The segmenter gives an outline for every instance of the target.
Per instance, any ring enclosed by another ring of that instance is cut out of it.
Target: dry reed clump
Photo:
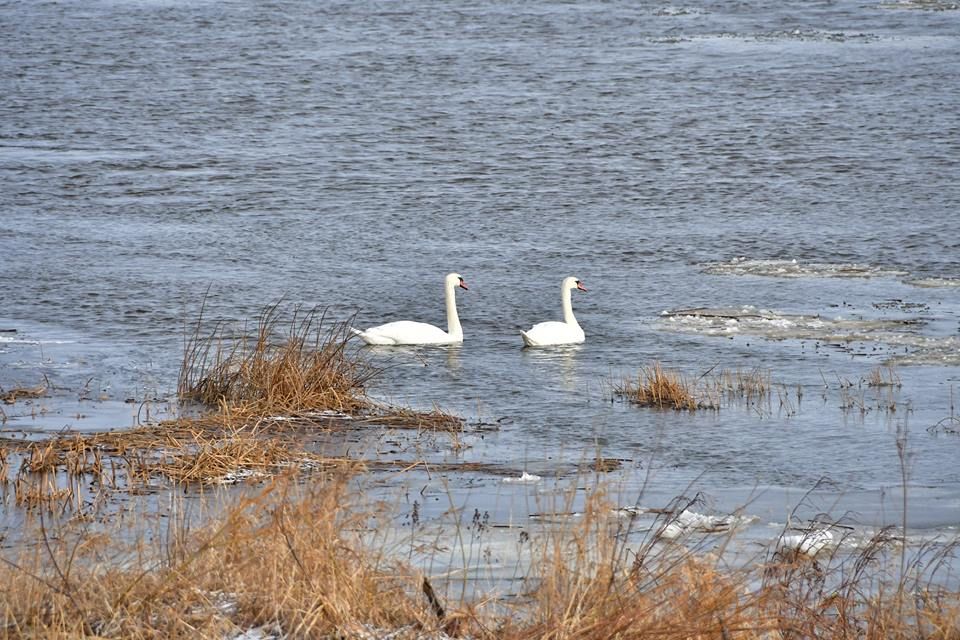
[[[613,389],[616,394],[637,405],[662,409],[688,410],[692,411],[701,408],[715,408],[714,403],[708,403],[698,399],[696,387],[678,373],[663,370],[660,363],[641,369],[636,381],[627,379]]]
[[[202,312],[193,335],[187,342],[178,385],[179,396],[183,399],[244,414],[271,415],[323,410],[351,413],[365,410],[369,404],[364,395],[364,385],[376,372],[360,360],[357,352],[348,348],[348,325],[344,323],[327,323],[323,314],[315,310],[309,311],[295,310],[285,332],[279,331],[278,303],[265,309],[260,315],[255,335],[233,338],[227,335],[223,324],[217,324],[209,337],[201,337]]]
[[[611,508],[597,494],[591,498],[582,522],[566,529],[555,529],[536,545],[533,562],[527,581],[533,588],[514,605],[510,615],[484,627],[497,629],[496,637],[511,640],[562,638],[594,640],[663,638],[675,640],[701,638],[760,640],[796,638],[865,638],[871,640],[921,638],[960,638],[960,593],[934,585],[936,571],[949,575],[955,545],[928,549],[896,580],[899,552],[889,531],[881,532],[855,554],[811,558],[797,553],[776,553],[736,569],[726,568],[718,555],[697,552],[695,547],[673,543],[655,544],[656,536],[629,547],[620,541],[629,538],[622,522],[613,525],[604,515]]]
[[[187,341],[178,384],[180,398],[216,408],[216,412],[204,414],[190,421],[198,423],[212,423],[221,428],[248,424],[264,419],[315,418],[324,412],[364,418],[359,424],[373,423],[399,428],[456,432],[463,431],[463,420],[437,408],[425,411],[385,406],[367,398],[364,386],[380,371],[363,360],[358,350],[350,347],[349,322],[328,323],[321,311],[296,309],[283,331],[277,303],[261,312],[254,337],[229,338],[222,324],[217,324],[209,336],[201,337],[202,315],[191,338]]]
[[[769,371],[758,368],[749,369],[723,370],[712,374],[713,368],[691,380],[676,372],[664,370],[658,361],[652,365],[641,369],[636,380],[624,379],[622,383],[614,386],[614,394],[638,405],[662,409],[686,410],[709,409],[715,410],[731,402],[742,402],[749,406],[757,406],[764,401],[769,401],[771,386]]]

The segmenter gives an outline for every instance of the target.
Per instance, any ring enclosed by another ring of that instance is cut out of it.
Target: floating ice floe
[[[755,521],[756,517],[732,515],[719,516],[702,514],[686,509],[675,515],[659,533],[660,537],[668,539],[676,539],[695,532],[708,533],[719,533],[726,532],[737,526]]]
[[[814,556],[825,548],[837,546],[838,542],[835,538],[834,534],[828,529],[816,529],[797,534],[783,535],[778,542],[778,549],[793,551],[810,556]]]
[[[905,276],[908,272],[896,269],[853,263],[804,263],[793,260],[750,259],[741,256],[728,262],[703,264],[703,273],[714,275],[745,275],[788,278],[826,277],[831,278],[863,278]]]
[[[505,483],[534,483],[539,482],[542,478],[537,475],[528,473],[525,470],[519,478],[511,478],[509,477],[502,480]]]
[[[926,288],[943,288],[960,287],[960,278],[947,278],[931,277],[929,278],[922,278],[907,280],[903,282],[906,284],[917,287]]]
[[[673,331],[711,335],[747,334],[773,339],[808,339],[824,341],[848,342],[852,340],[868,341],[891,336],[895,331],[897,337],[904,338],[904,331],[923,325],[924,321],[920,319],[898,319],[830,318],[817,315],[785,314],[748,305],[741,307],[704,307],[668,310],[661,313],[661,327]]]
[[[704,307],[668,310],[661,313],[659,328],[673,332],[725,337],[738,336],[755,336],[770,340],[807,340],[844,345],[869,342],[895,351],[891,356],[888,364],[935,364],[949,366],[960,364],[960,338],[953,336],[932,336],[919,333],[929,322],[924,317],[898,318],[829,317],[797,314],[784,314],[747,305],[742,307]]]

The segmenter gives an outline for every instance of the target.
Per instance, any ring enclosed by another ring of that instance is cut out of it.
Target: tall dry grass
[[[364,393],[364,386],[378,371],[362,360],[356,350],[350,350],[348,323],[327,321],[323,311],[295,309],[286,324],[280,319],[279,302],[261,311],[253,336],[231,336],[224,324],[216,323],[208,335],[202,334],[203,314],[202,309],[193,334],[186,340],[178,387],[179,396],[184,399],[246,415],[295,414],[299,412],[325,410],[354,413],[370,407]]]
[[[624,379],[621,384],[614,387],[614,393],[637,405],[662,409],[687,410],[691,411],[701,408],[714,408],[714,404],[706,402],[699,397],[697,388],[680,373],[664,370],[658,361],[652,365],[641,369],[636,380]]]
[[[427,576],[396,559],[388,536],[368,535],[370,522],[390,522],[389,514],[370,511],[360,492],[350,489],[348,470],[304,485],[282,476],[252,496],[239,496],[200,529],[175,516],[131,539],[129,532],[74,522],[54,528],[38,518],[28,523],[35,545],[0,549],[0,619],[5,637],[228,638],[242,630],[261,627],[288,638],[438,638],[452,636],[492,640],[700,638],[762,640],[795,638],[944,639],[960,637],[960,596],[937,585],[932,575],[949,550],[930,548],[904,574],[889,573],[889,554],[897,555],[897,537],[887,530],[855,553],[812,557],[783,553],[758,554],[755,564],[733,567],[694,544],[663,541],[652,532],[638,539],[632,522],[610,517],[612,504],[600,490],[590,497],[582,517],[568,525],[530,529],[525,542],[531,549],[522,592],[506,599],[500,594],[473,594],[456,601],[439,598]]]
[[[695,638],[761,640],[795,638],[944,639],[960,637],[960,595],[935,585],[931,569],[947,556],[947,549],[931,550],[900,576],[887,573],[888,554],[896,555],[896,537],[886,530],[853,555],[806,556],[783,553],[759,555],[755,564],[733,568],[696,545],[662,541],[652,534],[638,542],[622,519],[613,519],[602,491],[589,498],[584,516],[568,526],[531,529],[526,543],[532,547],[522,593],[512,597],[477,593],[453,602],[436,595],[430,578],[395,558],[388,536],[365,535],[372,514],[359,492],[349,490],[349,470],[302,485],[282,476],[252,496],[240,497],[200,529],[174,516],[131,539],[129,532],[75,522],[54,526],[39,518],[29,523],[36,545],[0,551],[0,619],[5,637],[227,638],[245,629],[266,628],[288,638],[434,638],[452,636],[504,640]]]
[[[429,628],[437,620],[426,602],[405,587],[418,584],[415,573],[372,550],[363,548],[349,532],[364,526],[365,513],[352,509],[344,475],[338,474],[330,480],[303,486],[282,479],[255,496],[238,500],[231,508],[196,532],[181,523],[154,533],[162,543],[149,543],[145,537],[130,541],[122,531],[84,535],[82,530],[51,530],[38,521],[33,524],[38,544],[15,554],[4,548],[0,570],[0,621],[6,638],[102,637],[125,638],[228,638],[242,630],[258,627],[279,628],[290,638],[358,637],[366,629]]]

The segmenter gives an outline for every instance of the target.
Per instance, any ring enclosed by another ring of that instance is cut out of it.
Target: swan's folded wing
[[[584,333],[579,327],[556,321],[547,321],[535,325],[525,332],[521,332],[524,341],[527,346],[542,346],[579,343],[584,341]]]
[[[453,341],[448,333],[437,327],[426,323],[407,321],[398,321],[370,328],[357,334],[369,344],[386,345],[448,344]]]

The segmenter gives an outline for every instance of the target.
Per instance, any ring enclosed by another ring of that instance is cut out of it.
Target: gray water
[[[370,390],[380,398],[426,408],[436,405],[500,429],[465,436],[466,452],[430,451],[448,459],[490,462],[543,476],[542,483],[511,485],[492,477],[398,478],[444,511],[452,493],[468,513],[475,504],[506,520],[533,512],[543,482],[577,478],[576,463],[601,455],[627,461],[611,478],[623,487],[625,500],[654,505],[698,489],[727,510],[759,494],[750,507],[764,520],[782,521],[797,499],[823,479],[821,501],[871,527],[898,521],[901,465],[895,440],[906,432],[913,527],[945,532],[960,524],[960,437],[934,425],[951,425],[960,369],[960,13],[950,3],[810,2],[458,2],[4,1],[0,10],[0,330],[0,386],[36,385],[45,373],[66,405],[44,412],[5,407],[7,437],[135,425],[143,400],[169,397],[175,388],[184,331],[207,294],[207,317],[243,322],[277,299],[323,308],[362,327],[402,318],[443,324],[442,278],[450,270],[463,274],[471,289],[457,296],[466,338],[462,347],[368,352],[371,361],[390,366]],[[677,413],[638,408],[610,398],[611,385],[655,361],[692,376],[714,369],[767,369],[778,389],[762,408],[733,403],[717,412]],[[520,329],[559,316],[558,282],[568,274],[581,278],[590,292],[575,295],[574,308],[588,341],[573,349],[521,350]],[[867,389],[863,377],[886,363],[895,365],[902,389]],[[846,382],[866,410],[842,408]],[[663,313],[705,307],[708,314]]]

